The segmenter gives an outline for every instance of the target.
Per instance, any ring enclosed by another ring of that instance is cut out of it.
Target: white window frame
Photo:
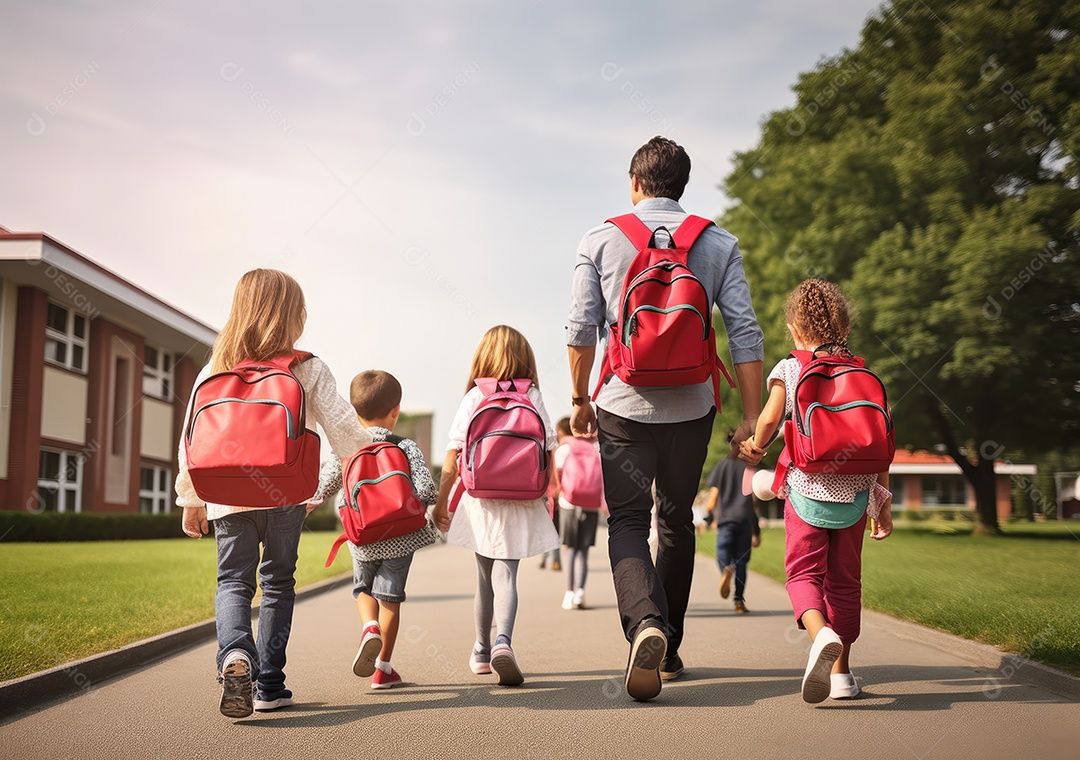
[[[87,374],[89,332],[90,328],[90,319],[84,314],[77,314],[75,310],[61,303],[50,300],[49,305],[62,309],[67,313],[65,332],[61,332],[46,324],[46,338],[65,345],[65,361],[61,362],[49,356],[46,349],[45,361],[51,364],[83,374]],[[75,335],[74,327],[76,315],[84,319],[84,334],[81,338]],[[74,364],[75,346],[82,348],[82,362],[80,367]]]
[[[57,453],[60,457],[60,462],[58,479],[54,480],[44,478],[39,476],[37,483],[38,491],[45,489],[54,490],[57,494],[57,513],[70,511],[81,512],[81,503],[84,455],[78,452],[50,447],[41,447],[42,452]],[[74,481],[68,480],[69,468],[73,459],[75,477]],[[72,497],[73,504],[68,505],[68,497]]]
[[[152,503],[150,514],[162,514],[171,512],[172,502],[172,475],[170,467],[158,464],[145,462],[140,464],[140,488],[139,492],[140,506],[140,513],[142,512],[141,508],[142,498],[150,499]],[[153,470],[153,489],[147,490],[142,488],[142,470]],[[164,471],[164,486],[160,486],[160,475]]]
[[[144,349],[143,376],[142,390],[143,395],[162,400],[171,401],[174,387],[174,377],[175,359],[172,353],[155,346],[148,346],[157,352],[157,364],[153,365],[146,362]],[[169,357],[169,370],[164,369],[165,357]],[[168,391],[163,391],[163,383],[168,383]]]

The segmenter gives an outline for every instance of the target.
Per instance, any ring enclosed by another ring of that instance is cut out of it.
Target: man
[[[754,499],[746,481],[747,465],[733,453],[716,464],[707,481],[709,492],[706,505],[707,519],[711,518],[717,528],[716,555],[721,572],[719,591],[721,597],[726,600],[731,592],[731,585],[734,578],[734,609],[737,614],[748,614],[744,596],[747,576],[747,565],[753,548],[757,548],[761,542],[759,519],[754,506]],[[727,441],[733,440],[735,431],[729,431]]]
[[[598,429],[609,518],[609,552],[624,635],[631,644],[625,684],[629,696],[642,702],[658,695],[662,680],[677,678],[684,670],[679,653],[692,576],[695,546],[692,509],[716,411],[712,383],[671,387],[628,386],[616,377],[607,379],[597,399],[598,414],[589,402],[590,378],[599,333],[617,321],[624,276],[637,251],[620,230],[608,223],[587,231],[578,248],[566,337],[573,388],[572,428],[576,436]],[[763,343],[734,235],[710,225],[689,250],[688,265],[722,313],[745,415],[732,442],[736,445],[752,434],[761,406]],[[652,230],[662,226],[671,233],[688,216],[678,203],[689,178],[690,159],[680,145],[657,136],[636,151],[630,165],[630,189],[636,215]],[[655,483],[659,544],[655,566],[647,544]],[[667,245],[669,236],[657,232],[657,246]]]

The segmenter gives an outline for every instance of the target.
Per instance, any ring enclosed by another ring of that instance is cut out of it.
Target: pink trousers
[[[789,501],[785,505],[786,558],[786,587],[796,619],[803,628],[800,618],[808,610],[816,609],[823,613],[832,628],[845,644],[851,645],[859,636],[861,619],[861,552],[866,523],[865,514],[855,525],[842,529],[828,529],[811,526],[801,519]]]

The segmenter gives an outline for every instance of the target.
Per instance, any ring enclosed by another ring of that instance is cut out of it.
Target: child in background
[[[753,548],[760,546],[761,538],[759,520],[754,504],[754,496],[744,488],[747,464],[736,457],[736,451],[732,450],[729,455],[717,463],[707,479],[708,493],[706,509],[716,527],[716,556],[721,572],[719,591],[721,598],[727,599],[731,593],[732,580],[734,580],[734,609],[737,614],[749,614],[744,595],[747,579],[747,566]],[[729,444],[734,437],[735,430],[729,430],[726,437]]]
[[[183,531],[195,539],[209,532],[208,521],[214,521],[217,552],[216,626],[218,639],[217,668],[222,686],[220,712],[234,719],[294,704],[292,692],[285,687],[286,646],[291,632],[295,593],[295,569],[299,539],[306,516],[319,502],[286,506],[242,507],[205,503],[194,491],[187,465],[183,436],[179,446],[179,466],[175,486],[178,506],[183,507]],[[236,287],[229,317],[215,341],[209,363],[197,376],[194,387],[213,374],[229,370],[243,360],[265,361],[294,353],[307,319],[303,292],[293,277],[274,269],[255,269],[243,275]],[[372,440],[337,391],[336,382],[328,367],[317,356],[292,365],[292,372],[304,389],[309,425],[319,423],[339,461]],[[252,633],[251,606],[257,585],[262,589],[257,641]]]
[[[420,530],[383,541],[362,545],[348,544],[353,563],[354,585],[353,593],[363,627],[361,642],[353,663],[353,673],[361,677],[372,677],[371,688],[379,690],[401,685],[401,677],[390,664],[400,624],[400,605],[406,598],[405,587],[409,570],[415,551],[435,543],[438,533],[430,521]],[[401,385],[391,374],[378,370],[368,370],[357,375],[351,382],[350,399],[360,421],[375,441],[390,441],[402,449],[408,459],[413,487],[420,502],[426,505],[435,504],[437,489],[418,445],[410,439],[392,436],[399,416],[402,393]]]
[[[550,452],[556,447],[556,437],[541,396],[533,350],[522,334],[508,326],[497,326],[487,331],[480,341],[473,358],[465,395],[453,420],[434,517],[436,526],[447,533],[449,542],[475,551],[478,573],[478,584],[474,606],[476,638],[470,658],[470,667],[475,674],[496,673],[500,685],[518,685],[524,680],[511,645],[518,603],[516,577],[520,560],[559,548],[558,538],[544,497],[529,501],[475,498],[464,492],[454,513],[449,512],[448,505],[451,491],[458,476],[458,451],[463,446],[469,421],[484,396],[474,384],[478,378],[494,378],[500,380],[527,379],[533,381],[527,395],[544,421],[549,472],[553,469]],[[497,635],[493,647],[490,636],[494,618]]]
[[[871,537],[879,541],[892,533],[891,496],[888,492],[888,471],[875,474],[803,473],[793,465],[788,471],[781,496],[786,494],[785,516],[787,589],[799,627],[805,628],[813,641],[802,685],[803,700],[812,703],[858,696],[860,689],[849,667],[850,650],[860,631],[861,603],[861,548],[868,514],[877,519]],[[811,351],[816,356],[826,354],[848,355],[849,315],[848,305],[836,284],[809,278],[794,290],[785,304],[786,324],[797,349]],[[759,418],[755,434],[740,446],[740,458],[752,465],[759,463],[781,422],[793,413],[794,393],[801,370],[800,362],[792,356],[779,362],[767,378],[769,397]]]
[[[599,452],[594,441],[573,437],[569,417],[563,417],[556,426],[559,445],[554,454],[554,461],[557,485],[556,496],[560,517],[560,536],[567,553],[566,563],[567,587],[562,604],[564,610],[585,608],[584,589],[587,576],[588,550],[594,545],[600,510],[603,504],[603,483]],[[589,503],[574,503],[580,501]]]

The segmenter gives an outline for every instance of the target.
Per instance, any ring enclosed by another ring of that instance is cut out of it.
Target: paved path
[[[374,692],[349,669],[360,628],[347,584],[299,604],[290,649],[289,684],[303,704],[234,723],[218,714],[212,644],[205,644],[0,727],[0,758],[386,758],[733,758],[936,758],[1077,757],[1080,745],[1080,705],[1049,692],[1017,683],[955,655],[899,635],[879,615],[865,626],[853,660],[866,692],[859,701],[809,706],[796,694],[805,662],[806,639],[794,632],[783,586],[752,574],[746,600],[754,614],[737,618],[716,593],[717,568],[707,558],[699,557],[683,655],[688,671],[650,704],[635,703],[623,694],[621,676],[628,649],[619,632],[605,550],[593,550],[586,611],[561,611],[562,575],[538,569],[536,559],[525,561],[520,574],[521,603],[514,645],[527,678],[525,685],[507,690],[469,672],[466,661],[472,640],[471,601],[475,578],[472,554],[455,547],[437,546],[419,553],[413,565],[395,666],[412,685],[388,692]]]

